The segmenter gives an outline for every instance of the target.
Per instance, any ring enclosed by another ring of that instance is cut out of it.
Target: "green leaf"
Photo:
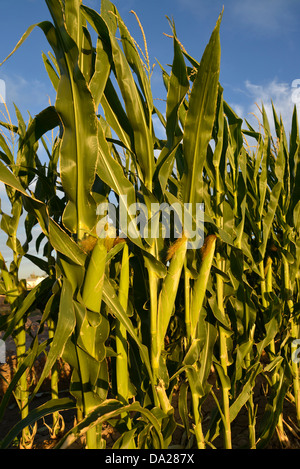
[[[73,409],[76,407],[74,401],[69,398],[63,398],[59,399],[52,399],[48,401],[44,404],[30,412],[27,417],[23,419],[13,427],[1,442],[0,447],[2,449],[6,449],[20,433],[23,429],[30,425],[31,425],[41,418],[45,417],[47,415],[60,411]]]
[[[119,401],[112,399],[110,399],[105,401],[94,409],[89,415],[80,421],[80,423],[73,427],[70,431],[66,433],[55,448],[55,449],[66,448],[75,441],[79,436],[84,435],[87,431],[89,429],[96,425],[99,425],[121,414],[129,412],[137,412],[142,414],[151,424],[154,428],[159,440],[159,446],[162,450],[164,447],[164,442],[159,423],[157,419],[152,412],[144,408],[137,402],[125,406]]]
[[[57,73],[57,72],[50,61],[47,56],[43,53],[42,55],[45,67],[52,84],[55,90],[56,91],[57,91],[59,83],[59,76]]]
[[[61,122],[58,114],[54,106],[49,106],[38,114],[34,118],[29,125],[25,135],[21,142],[21,149],[25,145],[31,140],[31,143],[36,142],[48,131],[53,129],[57,126],[59,126]]]
[[[73,303],[73,292],[71,284],[66,277],[64,278],[62,288],[59,309],[57,325],[49,353],[40,378],[34,390],[33,396],[35,395],[45,379],[49,374],[56,360],[62,356],[65,345],[74,330],[76,323],[76,321]]]
[[[90,82],[89,86],[93,97],[95,102],[95,106],[97,110],[102,99],[103,95],[111,69],[111,61],[110,63],[111,52],[107,48],[108,46],[98,38],[97,42],[96,51],[95,70]]]
[[[215,115],[217,102],[220,67],[220,54],[221,56],[219,31],[221,20],[220,16],[207,46],[202,57],[192,89],[184,128],[183,143],[184,158],[186,166],[186,170],[181,182],[184,188],[183,199],[184,202],[197,203],[203,202],[203,180],[202,173],[207,152],[208,145],[212,135],[212,131],[215,119]]]
[[[98,143],[97,132],[98,126],[95,105],[94,101],[85,79],[77,64],[80,57],[77,45],[68,33],[64,20],[60,0],[45,0],[52,16],[55,26],[55,31],[47,32],[46,36],[54,51],[60,70],[61,75],[57,93],[55,107],[61,119],[64,131],[60,148],[60,167],[62,184],[68,199],[67,205],[63,215],[63,221],[68,230],[74,233],[81,239],[86,232],[90,232],[96,225],[96,205],[91,193],[95,177],[98,152]]]
[[[133,449],[133,445],[135,445],[135,441],[134,438],[138,428],[134,428],[134,429],[127,431],[120,436],[114,444],[112,450],[118,449]]]
[[[6,408],[9,403],[11,396],[21,377],[27,370],[31,368],[34,363],[36,359],[46,348],[49,344],[49,340],[46,341],[39,345],[36,339],[32,348],[28,350],[25,358],[19,365],[15,372],[13,377],[9,384],[8,388],[6,390],[1,402],[0,409],[0,421],[2,418]]]
[[[29,254],[25,254],[25,257],[31,261],[31,262],[37,266],[42,270],[48,274],[49,268],[48,262],[44,260],[39,257]]]
[[[113,86],[110,78],[108,78],[104,92],[101,99],[101,105],[104,111],[106,120],[107,122],[118,136],[124,147],[129,149],[133,148],[133,131],[130,123],[121,103],[117,93]]]
[[[74,263],[84,267],[86,255],[70,236],[53,220],[49,218],[49,238],[52,245],[55,250],[63,254]]]
[[[30,291],[21,304],[17,311],[13,311],[10,315],[8,319],[5,333],[2,340],[6,340],[12,333],[14,329],[18,323],[40,297],[44,297],[52,286],[54,280],[48,277],[43,280]]]
[[[5,184],[17,190],[27,197],[31,198],[30,197],[30,196],[26,191],[17,178],[0,160],[0,180]]]
[[[84,15],[92,26],[103,40],[111,44],[112,56],[116,78],[124,100],[127,116],[133,131],[134,141],[134,152],[138,161],[140,170],[140,175],[146,187],[150,190],[152,189],[152,179],[154,172],[154,164],[153,143],[150,130],[151,128],[148,118],[145,114],[144,107],[141,97],[134,79],[129,65],[124,54],[118,44],[116,39],[101,16],[86,6],[82,6],[82,10]]]
[[[1,133],[0,136],[0,145],[2,149],[3,149],[5,153],[2,153],[1,151],[1,157],[5,162],[5,163],[9,165],[14,163],[14,157],[3,135]]]
[[[179,109],[189,89],[189,85],[186,66],[182,52],[176,36],[175,26],[173,23],[173,31],[174,39],[173,43],[174,51],[174,56],[167,95],[166,114],[166,122],[167,144],[169,149],[173,147],[175,133],[181,133],[178,125]]]
[[[131,36],[119,13],[114,6],[114,11],[117,16],[119,29],[121,36],[122,44],[125,56],[130,66],[136,74],[139,84],[145,98],[147,107],[151,116],[153,107],[153,101],[150,83],[150,80],[145,71],[145,67],[150,64],[144,64],[142,61],[134,40]]]
[[[232,422],[237,416],[242,408],[248,401],[251,394],[252,394],[255,383],[256,378],[262,370],[262,366],[260,363],[256,363],[251,369],[247,370],[247,380],[238,396],[230,407],[230,422]]]
[[[188,404],[188,389],[189,387],[187,382],[183,382],[180,387],[179,391],[178,404],[178,408],[179,414],[184,426],[186,433],[186,435],[189,435],[190,430],[190,426],[188,417],[189,413]]]
[[[131,183],[125,176],[122,168],[118,162],[111,156],[107,142],[100,122],[99,123],[99,130],[98,134],[99,142],[99,157],[97,165],[97,173],[102,180],[111,187],[114,192],[119,196],[119,204],[126,218],[125,222],[128,224],[134,219],[134,215],[128,214],[128,207],[129,207],[136,202],[136,198],[134,186]],[[130,236],[129,231],[127,234],[135,244],[142,248],[143,246],[138,230],[135,230],[134,236]],[[133,223],[131,226],[135,226]]]
[[[264,350],[270,343],[274,338],[278,332],[280,328],[280,324],[281,320],[280,315],[280,310],[278,311],[275,306],[274,312],[273,310],[272,312],[272,316],[270,320],[265,324],[265,328],[264,337],[257,345],[257,350],[258,356],[262,356],[261,355]]]
[[[150,363],[148,350],[146,346],[141,343],[131,322],[121,305],[114,288],[108,278],[105,278],[104,282],[103,291],[103,300],[107,305],[110,309],[112,314],[117,318],[126,329],[128,333],[133,339],[136,343],[139,349],[142,360],[146,366],[151,383],[154,390],[154,384],[151,367]]]
[[[262,449],[266,448],[271,439],[273,435],[280,416],[282,413],[283,408],[283,404],[286,394],[291,383],[291,378],[290,374],[288,370],[288,365],[286,364],[278,369],[278,374],[279,374],[277,382],[270,396],[269,401],[266,406],[265,411],[259,425],[258,432],[258,438],[257,449]]]

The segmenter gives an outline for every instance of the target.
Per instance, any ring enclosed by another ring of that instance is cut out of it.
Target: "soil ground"
[[[296,421],[295,408],[289,401],[285,399],[283,412],[284,428],[286,433],[284,442],[280,441],[276,431],[267,449],[300,449],[300,435],[296,428]],[[16,365],[15,344],[10,337],[5,343],[6,347],[6,363],[0,366],[0,400],[1,400],[13,376]],[[247,410],[242,410],[232,424],[232,434],[233,448],[248,448],[248,419]],[[50,438],[48,426],[52,424],[52,416],[47,417],[38,421],[37,429],[32,449],[52,449],[58,441]],[[16,401],[12,398],[0,423],[0,442],[9,431],[20,419],[19,410]],[[258,405],[257,422],[259,422],[264,412],[267,400],[264,392],[265,384],[262,378],[257,381],[254,396],[254,402]],[[59,371],[60,375],[59,386],[59,397],[65,397],[69,395],[68,391],[71,368],[65,363],[60,361]],[[50,400],[49,378],[44,383],[32,402],[31,410]],[[37,359],[28,377],[28,381],[33,387],[37,382],[42,371],[45,360],[44,354]],[[119,436],[118,432],[108,424],[103,426],[103,431],[102,435],[106,442],[106,447],[111,448]],[[203,406],[203,422],[204,432],[212,411],[215,407],[214,399],[209,395]],[[77,411],[69,410],[62,413],[65,424],[65,432],[73,427]],[[33,337],[38,329],[39,311],[37,311],[27,321],[27,327]],[[173,445],[181,445],[184,436],[182,428],[178,428],[174,434]],[[177,396],[175,392],[173,405],[176,420],[181,423],[177,405]],[[222,438],[218,437],[213,443],[217,449],[223,447]],[[83,441],[76,441],[70,449],[82,449]],[[43,336],[48,337],[46,329]],[[211,378],[213,384],[214,378],[213,372]],[[6,306],[2,304],[2,310]]]

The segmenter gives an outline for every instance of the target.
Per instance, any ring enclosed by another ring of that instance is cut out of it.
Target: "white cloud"
[[[245,81],[245,93],[247,94],[250,104],[246,112],[248,114],[241,116],[252,122],[257,127],[257,121],[254,116],[249,113],[255,114],[261,121],[261,115],[258,108],[263,104],[266,111],[271,129],[274,133],[274,123],[272,107],[272,102],[273,102],[276,113],[279,118],[281,116],[288,136],[291,126],[292,117],[294,106],[292,95],[293,90],[290,83],[280,82],[276,79],[274,79],[270,82],[265,84],[256,84],[249,81]],[[300,118],[299,107],[298,109],[298,114]]]
[[[53,103],[55,99],[54,93],[48,83],[35,79],[29,80],[17,74],[2,74],[1,77],[4,80],[6,88],[6,102],[13,120],[15,120],[15,114],[12,105],[14,102],[20,110],[25,121],[29,120],[27,110],[33,116],[49,105],[49,94]]]
[[[230,105],[231,107],[238,116],[242,118],[245,116],[245,110],[244,106],[238,103],[231,103]]]

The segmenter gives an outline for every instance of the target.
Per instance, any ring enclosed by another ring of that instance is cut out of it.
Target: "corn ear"
[[[176,241],[169,251],[168,260],[171,256],[170,264],[165,278],[163,284],[159,299],[158,310],[158,319],[157,338],[158,354],[163,348],[163,344],[164,340],[175,303],[179,283],[186,255],[187,247],[187,238],[183,236],[183,237]]]
[[[107,250],[106,249],[102,239],[98,239],[97,243],[94,248],[91,255],[86,274],[83,287],[82,296],[83,303],[85,304],[86,308],[96,313],[100,312],[100,310],[102,299],[102,293],[104,280]]]
[[[204,246],[202,248],[202,261],[197,279],[195,281],[193,288],[191,303],[191,339],[196,338],[196,331],[199,317],[202,306],[205,298],[207,286],[215,253],[215,249],[217,237],[214,235],[209,235],[206,239]]]

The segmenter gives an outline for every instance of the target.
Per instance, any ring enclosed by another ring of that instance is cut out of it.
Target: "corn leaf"
[[[34,390],[32,397],[36,394],[45,379],[49,374],[54,364],[58,358],[62,356],[65,345],[74,330],[76,323],[75,314],[73,304],[73,293],[71,284],[66,277],[63,280],[57,325],[50,350],[49,351],[46,362],[39,380]]]
[[[184,129],[183,144],[184,158],[186,166],[186,171],[183,176],[182,183],[184,190],[183,194],[184,202],[197,203],[203,202],[203,182],[202,173],[207,152],[208,144],[211,138],[215,115],[218,93],[218,89],[220,66],[220,43],[219,32],[221,20],[221,15],[202,57],[192,89]]]
[[[159,445],[162,450],[164,447],[164,441],[162,436],[159,422],[153,413],[147,409],[142,407],[138,402],[124,406],[121,402],[113,399],[110,399],[105,401],[92,411],[91,413],[64,435],[56,447],[56,449],[62,448],[63,449],[67,447],[75,441],[80,435],[84,435],[87,431],[91,427],[105,422],[120,414],[128,412],[137,412],[144,416],[153,426],[159,439]]]
[[[62,183],[68,199],[68,203],[64,213],[63,220],[66,227],[72,232],[77,233],[80,240],[86,232],[90,232],[96,224],[96,207],[95,202],[90,193],[95,177],[98,149],[97,131],[98,127],[95,107],[93,99],[84,77],[78,66],[79,53],[77,45],[67,32],[59,0],[47,0],[47,4],[55,25],[55,29],[51,35],[48,32],[47,37],[55,53],[61,74],[55,106],[63,125],[64,132],[60,149],[60,166]]]
[[[142,180],[148,189],[152,190],[152,178],[154,171],[154,164],[153,145],[149,122],[145,113],[143,103],[128,63],[124,54],[118,44],[116,39],[102,18],[93,10],[85,6],[82,6],[83,13],[91,25],[105,42],[109,41],[111,45],[113,63],[117,81],[121,91],[124,101],[128,119],[133,130],[134,140],[134,151],[140,168]]]
[[[28,416],[16,424],[9,432],[1,442],[0,447],[2,449],[8,448],[13,441],[25,427],[31,425],[40,419],[48,415],[58,411],[68,410],[76,408],[74,400],[67,397],[65,398],[55,399],[51,399],[37,408],[31,411]]]

